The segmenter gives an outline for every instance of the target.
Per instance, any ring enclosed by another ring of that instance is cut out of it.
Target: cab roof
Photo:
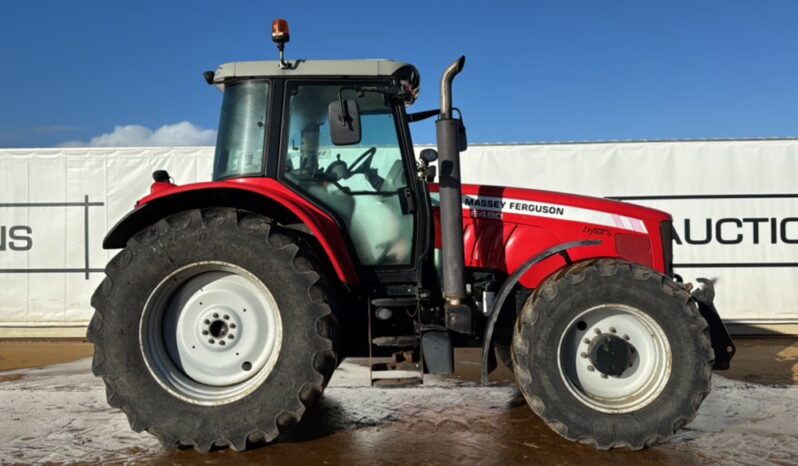
[[[226,63],[219,66],[214,73],[213,83],[222,89],[225,81],[234,78],[274,77],[380,77],[397,76],[403,79],[408,75],[414,74],[418,75],[416,68],[410,64],[395,61],[378,59],[370,60],[303,60],[290,61],[291,68],[281,68],[279,61],[259,61]]]

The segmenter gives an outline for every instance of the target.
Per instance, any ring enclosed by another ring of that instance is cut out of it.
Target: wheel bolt
[[[234,337],[235,336],[231,333],[232,334],[228,334],[228,339],[233,339]]]
[[[587,358],[588,356],[586,352],[583,352],[579,355],[583,358]]]
[[[207,340],[210,341],[208,342],[212,344],[215,343],[215,340],[211,338],[212,339]]]
[[[623,335],[624,340],[628,340],[626,341],[630,340],[630,337],[626,334]]]
[[[206,330],[203,330],[202,333],[202,335],[207,335],[210,333]]]
[[[207,319],[205,319],[204,322],[207,326],[208,325],[210,324],[210,321]]]
[[[603,379],[607,379],[608,378],[607,374],[601,374],[601,376]]]
[[[235,329],[236,328],[236,324],[232,323],[231,322],[230,327],[231,329]]]
[[[588,367],[587,365],[587,370],[590,372],[592,372],[596,369],[591,365],[589,365]]]
[[[223,346],[227,343],[223,340],[219,340],[219,344]]]
[[[213,316],[214,318],[218,318],[219,316],[219,314],[218,313],[214,313]]]
[[[222,317],[226,320],[229,320],[229,315],[225,315]]]
[[[600,329],[596,328],[595,331],[596,334],[599,335],[602,333]]]
[[[591,340],[587,338],[586,337],[583,341],[584,343],[589,345],[591,342]]]
[[[612,333],[617,333],[617,331],[614,327],[610,327],[609,330]]]

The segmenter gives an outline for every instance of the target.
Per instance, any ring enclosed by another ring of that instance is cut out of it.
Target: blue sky
[[[617,1],[369,2],[252,1],[194,2],[139,0],[135,2],[32,0],[6,3],[0,14],[0,106],[0,147],[46,146],[126,141],[143,144],[212,142],[221,94],[204,83],[201,73],[227,61],[273,59],[278,56],[269,36],[272,18],[287,17],[293,37],[287,48],[288,58],[389,58],[416,63],[422,74],[422,96],[414,109],[421,110],[437,106],[437,81],[444,67],[461,53],[467,56],[466,69],[455,85],[455,104],[463,109],[471,142],[699,138],[777,137],[798,135],[798,1]],[[428,122],[414,128],[415,143],[434,143],[434,126]]]

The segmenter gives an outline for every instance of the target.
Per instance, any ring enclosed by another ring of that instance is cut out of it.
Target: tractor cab
[[[428,247],[426,219],[419,221],[418,211],[429,215],[425,183],[419,182],[405,108],[416,100],[419,89],[419,74],[413,65],[384,60],[329,61],[298,61],[294,62],[269,61],[224,64],[206,79],[224,92],[214,163],[213,181],[265,176],[275,179],[335,218],[347,236],[363,275],[393,277],[396,282],[418,282],[420,247]],[[346,126],[344,136],[336,126]]]

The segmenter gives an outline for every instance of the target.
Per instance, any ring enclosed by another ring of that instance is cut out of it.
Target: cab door
[[[411,158],[403,156],[407,146],[401,139],[397,103],[384,93],[355,90],[352,83],[297,81],[287,81],[284,108],[282,153],[279,176],[284,182],[318,204],[336,217],[351,239],[351,243],[360,265],[372,269],[409,269],[415,267],[416,257],[415,231],[417,227],[412,194],[409,183],[408,162]],[[360,143],[347,146],[336,146],[331,142],[328,117],[328,105],[340,98],[356,100],[360,109],[362,136]]]

